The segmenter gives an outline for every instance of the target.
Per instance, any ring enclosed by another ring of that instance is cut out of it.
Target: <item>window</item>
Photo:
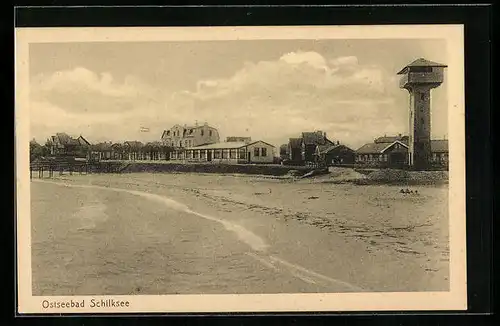
[[[205,130],[201,129],[201,134],[202,138],[204,135],[204,131]]]
[[[228,157],[228,150],[222,150],[222,158],[227,159]]]
[[[204,151],[201,151],[200,155],[201,159],[205,159],[206,157],[206,150],[202,150]]]
[[[231,159],[235,159],[236,157],[237,150],[233,149],[231,149],[230,152],[230,157]]]
[[[255,147],[257,148],[254,148],[254,156],[257,157],[259,156],[259,148]]]
[[[221,157],[221,151],[219,150],[215,150],[214,153],[214,158],[216,159],[220,159]]]
[[[261,156],[266,157],[267,155],[267,148],[261,148]]]
[[[193,155],[193,151],[189,151],[185,152],[187,153],[187,158],[190,159],[194,156],[191,155]]]
[[[241,148],[240,150],[239,148],[239,157],[240,159],[244,159],[246,154],[246,152],[245,148]]]
[[[420,100],[425,100],[426,96],[425,98],[425,93],[419,93],[420,97]]]
[[[209,130],[209,135],[211,138],[212,134],[212,130]]]
[[[410,70],[410,72],[417,72],[421,73],[432,72],[432,67],[411,67]]]
[[[169,129],[166,133],[167,136],[170,136],[170,131]]]
[[[201,151],[197,150],[195,151],[194,152],[194,158],[197,159],[200,157],[200,152]]]
[[[421,118],[421,125],[424,125],[425,121],[424,123],[424,118]]]

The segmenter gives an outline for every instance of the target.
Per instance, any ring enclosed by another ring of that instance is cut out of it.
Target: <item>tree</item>
[[[47,146],[43,146],[38,143],[35,139],[34,139],[30,141],[30,161],[36,160],[36,159],[47,156],[50,152],[50,150]]]

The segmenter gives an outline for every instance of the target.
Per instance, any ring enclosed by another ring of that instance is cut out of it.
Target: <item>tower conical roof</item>
[[[406,66],[400,71],[396,74],[403,74],[407,72],[408,67],[447,67],[446,65],[438,63],[422,58],[418,58]]]

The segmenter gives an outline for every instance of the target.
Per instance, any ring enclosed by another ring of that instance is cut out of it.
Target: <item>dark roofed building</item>
[[[431,161],[433,164],[444,165],[448,165],[449,163],[449,155],[448,140],[444,139],[442,140],[431,140]]]
[[[302,157],[305,162],[316,162],[317,160],[316,154],[318,146],[327,145],[335,145],[332,141],[328,140],[325,133],[321,131],[316,131],[314,132],[303,132],[302,135],[303,142],[302,143]]]
[[[290,138],[289,141],[288,145],[288,149],[289,159],[294,162],[298,162],[303,161],[302,150],[303,139],[301,138]]]
[[[375,143],[391,143],[395,141],[401,141],[407,144],[408,140],[408,136],[403,136],[400,134],[397,136],[383,136],[375,139],[374,142]]]
[[[334,145],[319,145],[316,152],[319,162],[327,166],[339,165],[344,164],[353,164],[355,161],[355,151],[345,145],[338,143]]]
[[[367,143],[356,150],[356,154],[355,163],[373,166],[392,166],[394,167],[406,165],[408,164],[408,136],[386,136],[377,138],[373,143]],[[439,165],[448,165],[448,140],[431,140],[431,152],[432,154],[431,163]]]
[[[56,135],[52,136],[47,143],[48,147],[49,145],[51,155],[56,156],[84,157],[86,157],[89,153],[91,148],[91,144],[81,135],[77,138],[70,137],[67,133],[56,133]]]

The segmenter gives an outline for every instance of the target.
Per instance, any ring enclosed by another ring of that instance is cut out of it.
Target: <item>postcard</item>
[[[16,28],[16,97],[15,106],[16,158],[17,296],[19,313],[120,313],[327,312],[465,310],[467,306],[466,285],[464,61],[463,25],[390,25],[372,26],[165,27],[93,28]]]

